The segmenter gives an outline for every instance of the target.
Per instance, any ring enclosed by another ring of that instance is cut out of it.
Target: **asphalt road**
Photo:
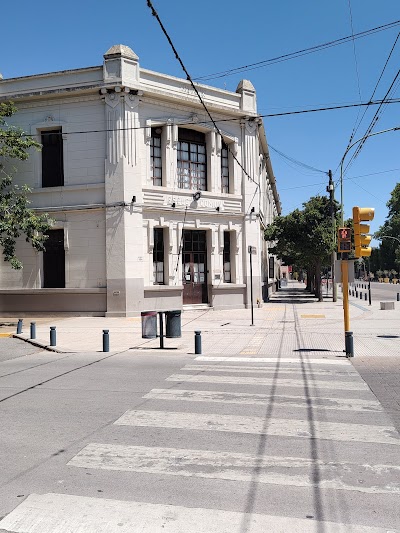
[[[313,359],[301,354],[260,361],[253,357],[224,358],[153,352],[138,356],[130,352],[65,354],[38,352],[0,362],[0,422],[1,428],[0,491],[0,530],[22,533],[65,533],[69,532],[100,533],[254,533],[295,531],[301,533],[388,533],[399,529],[398,494],[400,489],[399,436],[365,383],[347,359],[324,354]]]

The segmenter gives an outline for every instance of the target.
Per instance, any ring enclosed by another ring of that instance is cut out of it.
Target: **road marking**
[[[368,386],[364,381],[354,382],[343,382],[335,380],[320,381],[314,380],[309,376],[305,379],[287,379],[279,377],[275,378],[263,377],[246,377],[224,376],[202,375],[174,374],[165,379],[166,381],[183,382],[208,383],[220,383],[242,385],[272,386],[272,385],[302,388],[306,386],[309,388],[327,389],[344,390],[353,390],[362,391],[369,390]]]
[[[259,363],[270,363],[272,364],[279,363],[283,364],[290,363],[307,366],[316,364],[331,365],[345,365],[351,368],[351,363],[346,359],[339,360],[333,359],[317,359],[309,358],[306,356],[295,358],[288,358],[284,357],[280,358],[269,357],[267,358],[263,357],[257,358],[234,357],[200,356],[195,358],[196,361],[217,362],[236,362]]]
[[[250,481],[267,484],[302,487],[317,487],[325,489],[345,490],[379,494],[394,493],[400,494],[400,467],[387,465],[366,465],[350,463],[328,462],[303,458],[266,456],[260,457],[238,453],[155,447],[133,446],[93,443],[88,445],[66,464],[74,467],[135,472],[143,472],[161,475],[165,474],[169,475],[238,481]]]
[[[317,409],[342,410],[347,410],[361,412],[381,412],[384,410],[378,402],[373,400],[351,399],[317,397],[305,398],[304,396],[284,395],[274,395],[272,399],[269,394],[245,393],[235,393],[220,391],[210,391],[167,389],[153,389],[148,393],[142,397],[148,399],[176,401],[209,402],[254,405],[265,405],[273,402],[275,406],[287,406]]]
[[[4,519],[0,521],[0,528],[19,533],[68,533],[79,531],[86,533],[151,533],[159,532],[168,533],[230,533],[242,531],[243,521],[247,522],[246,533],[285,533],[289,532],[304,533],[317,533],[322,531],[326,533],[389,533],[387,528],[365,526],[287,517],[257,514],[251,514],[213,509],[196,508],[129,501],[124,501],[53,493],[40,495],[32,494]]]
[[[301,317],[299,318],[325,318],[325,315],[323,314],[303,314],[299,316]]]
[[[291,419],[284,419],[225,415],[160,411],[133,410],[125,412],[114,424],[141,427],[150,427],[182,429],[187,430],[214,431],[240,433],[276,436],[285,436],[301,438],[331,440],[336,441],[374,443],[400,445],[399,434],[392,426],[377,426],[360,424],[307,421]]]
[[[11,333],[4,332],[0,332],[0,338],[8,338],[13,336],[13,333],[9,332]]]
[[[298,368],[286,367],[283,365],[273,367],[271,366],[265,366],[261,367],[233,365],[224,365],[190,364],[185,366],[180,370],[185,371],[210,371],[214,372],[241,373],[294,373],[298,374],[302,370]],[[317,369],[305,369],[306,373],[310,372],[310,376],[319,375],[354,377],[356,376],[360,382],[360,375],[355,371],[350,369],[346,370]]]

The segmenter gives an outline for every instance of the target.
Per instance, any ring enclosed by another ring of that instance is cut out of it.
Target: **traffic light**
[[[350,253],[352,249],[351,244],[351,228],[345,227],[340,227],[342,228],[338,228],[338,252],[341,253]]]
[[[361,222],[365,221],[369,221],[373,220],[374,216],[374,208],[367,208],[353,207],[353,223],[354,233],[355,255],[357,258],[362,257],[368,257],[371,255],[372,249],[369,245],[371,241],[372,237],[368,234],[370,230],[370,224],[362,224]]]

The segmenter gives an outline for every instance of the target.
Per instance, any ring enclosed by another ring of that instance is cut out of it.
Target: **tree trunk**
[[[322,262],[318,261],[315,266],[315,295],[318,299],[319,303],[323,301],[322,289],[321,276],[321,263]]]

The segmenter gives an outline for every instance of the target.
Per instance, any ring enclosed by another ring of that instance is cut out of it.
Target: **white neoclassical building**
[[[262,229],[280,213],[280,203],[262,120],[257,113],[255,88],[248,80],[241,80],[235,93],[199,84],[197,89],[219,129],[213,124],[188,81],[141,68],[136,54],[128,46],[116,45],[106,52],[101,66],[0,80],[0,101],[13,100],[19,111],[10,119],[44,145],[41,152],[33,152],[29,160],[19,164],[16,181],[31,186],[31,206],[39,212],[48,212],[54,220],[44,253],[37,253],[22,238],[18,245],[18,255],[25,265],[21,271],[13,271],[7,263],[0,261],[0,312],[5,315],[57,312],[121,316],[132,316],[144,310],[180,309],[184,306],[211,306],[218,309],[250,306],[250,250],[252,254],[253,300],[262,302],[268,291],[273,291],[278,273],[276,260],[269,256]]]

